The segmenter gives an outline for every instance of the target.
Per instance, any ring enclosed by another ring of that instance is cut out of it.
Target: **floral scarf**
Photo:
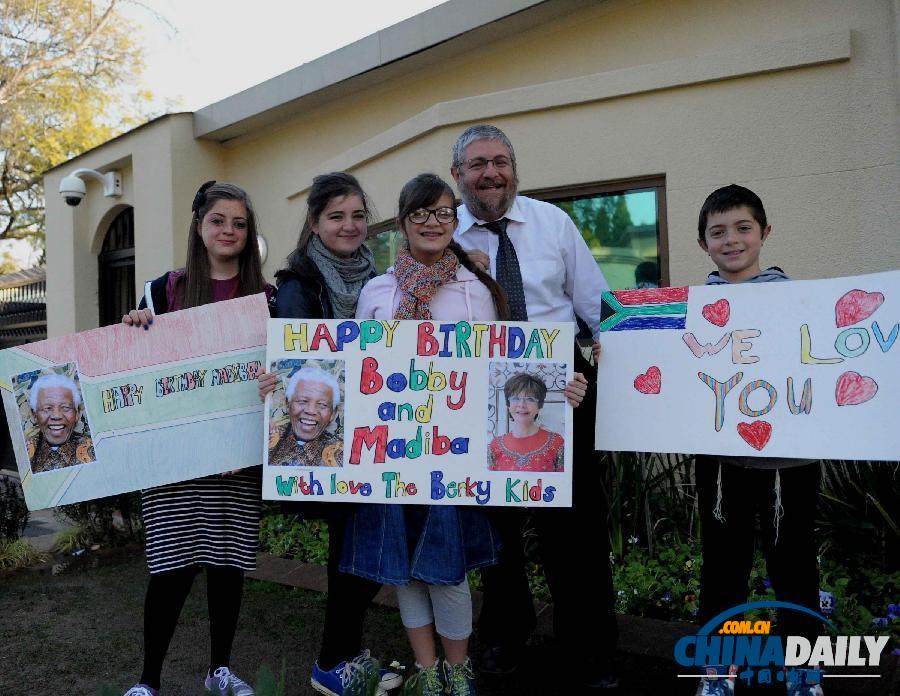
[[[456,255],[448,249],[437,263],[427,266],[415,260],[410,254],[408,248],[403,247],[398,252],[394,267],[394,275],[402,293],[399,306],[394,316],[395,319],[410,319],[427,320],[432,319],[430,302],[440,287],[454,279],[460,264]]]

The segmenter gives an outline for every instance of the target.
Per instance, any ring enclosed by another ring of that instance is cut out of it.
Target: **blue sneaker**
[[[318,663],[314,663],[311,679],[311,685],[314,690],[328,696],[366,696],[369,682],[374,678],[378,680],[378,688],[377,692],[380,696],[401,685],[403,680],[401,675],[390,670],[382,669],[368,649],[349,661],[343,661],[330,670],[323,670]]]

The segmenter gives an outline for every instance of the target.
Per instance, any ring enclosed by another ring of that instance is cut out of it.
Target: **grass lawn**
[[[103,683],[124,691],[137,681],[141,671],[143,603],[148,576],[142,554],[106,566],[72,571],[56,576],[21,573],[0,581],[0,694],[94,694]],[[233,670],[250,682],[262,664],[279,674],[284,664],[291,694],[312,694],[307,681],[320,634],[320,624],[324,611],[324,595],[261,582],[246,581],[242,612],[233,653]],[[209,659],[209,644],[205,581],[202,575],[198,577],[183,610],[163,672],[163,693],[173,696],[203,694],[202,681]],[[368,618],[368,638],[377,634],[386,653],[399,654],[405,643],[397,612],[374,607]]]

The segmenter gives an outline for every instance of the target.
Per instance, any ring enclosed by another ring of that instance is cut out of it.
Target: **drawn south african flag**
[[[689,287],[622,290],[602,293],[600,332],[615,331],[661,329],[685,329]]]

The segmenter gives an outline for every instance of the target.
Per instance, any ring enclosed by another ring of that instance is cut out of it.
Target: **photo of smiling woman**
[[[502,471],[523,471],[560,472],[564,470],[564,438],[551,427],[547,427],[542,421],[541,414],[547,400],[548,390],[543,379],[527,372],[517,372],[508,378],[502,390],[508,415],[507,422],[508,432],[493,438],[488,447],[488,469]]]

